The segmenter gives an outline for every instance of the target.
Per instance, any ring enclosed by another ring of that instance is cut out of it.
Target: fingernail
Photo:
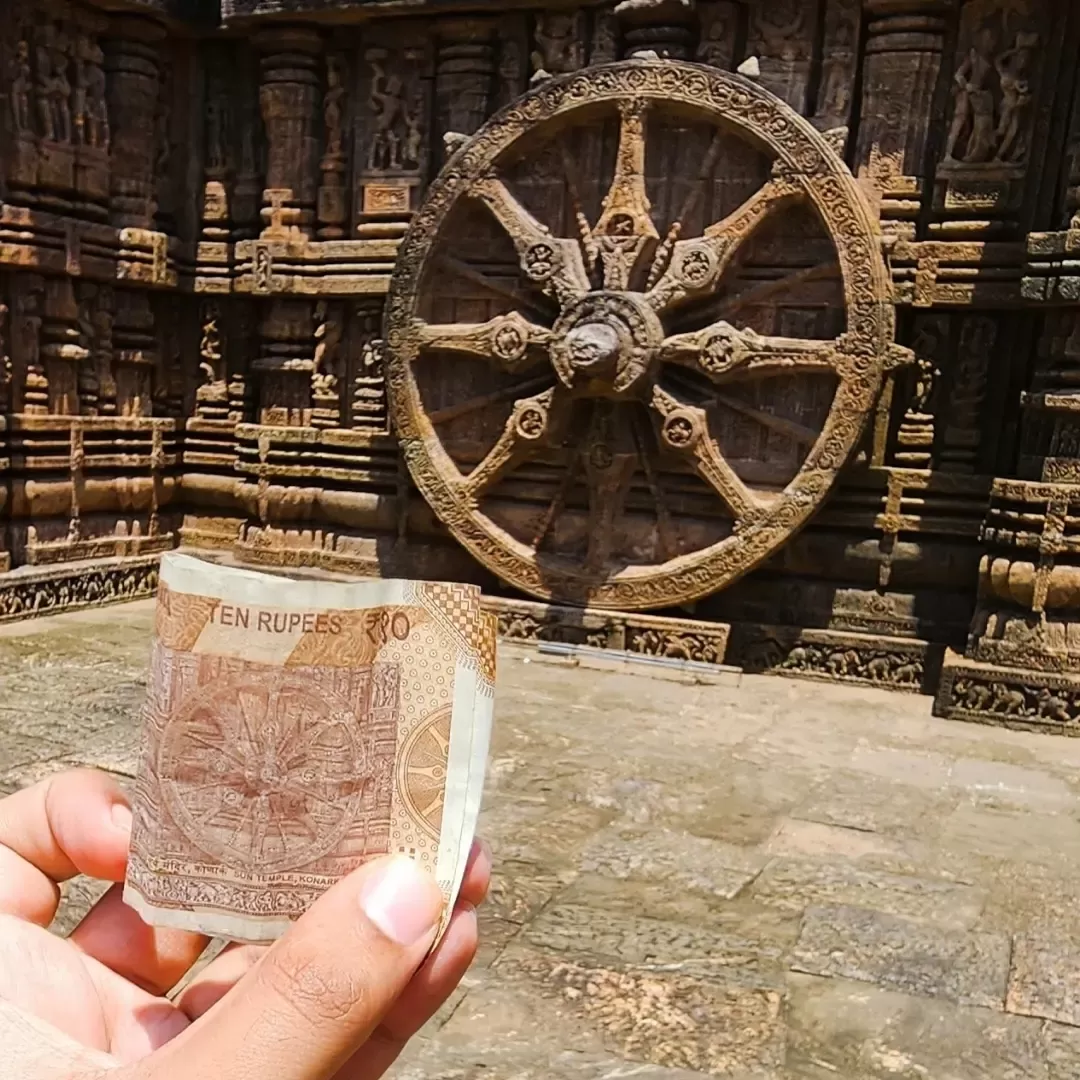
[[[132,830],[133,818],[132,811],[126,804],[120,803],[115,803],[112,808],[111,815],[115,827],[126,835],[130,835]]]
[[[407,856],[397,856],[383,864],[365,884],[361,893],[361,906],[367,916],[384,935],[402,946],[412,946],[431,934],[437,926],[442,910],[442,897],[432,878]]]

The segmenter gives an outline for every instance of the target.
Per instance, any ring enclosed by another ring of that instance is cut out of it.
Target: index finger
[[[112,882],[124,880],[130,838],[131,812],[124,794],[112,777],[90,770],[75,770],[56,775],[0,800],[0,911],[47,927],[55,914],[61,895],[57,884],[80,874]]]

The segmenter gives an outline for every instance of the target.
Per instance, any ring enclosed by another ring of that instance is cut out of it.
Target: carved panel
[[[952,79],[949,118],[938,169],[937,205],[946,220],[981,219],[1015,221],[1023,203],[1028,164],[1036,148],[1036,126],[1046,124],[1062,35],[1052,29],[1056,8],[1039,0],[967,0],[961,12],[957,48],[951,64]],[[959,225],[967,233],[980,226]]]
[[[431,35],[413,24],[403,24],[383,32],[374,31],[364,36],[359,57],[355,154],[357,187],[354,203],[360,235],[400,235],[404,228],[392,229],[393,223],[406,223],[418,204],[419,195],[432,165],[434,46]]]

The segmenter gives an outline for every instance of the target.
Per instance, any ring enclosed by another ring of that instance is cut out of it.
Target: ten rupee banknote
[[[461,884],[478,817],[493,714],[496,636],[494,618],[480,610],[480,589],[467,585],[398,581],[297,581],[219,566],[172,553],[163,557],[125,900],[149,922],[252,943],[277,938],[330,885],[365,861],[393,851],[406,853],[428,870],[439,884],[450,908]]]

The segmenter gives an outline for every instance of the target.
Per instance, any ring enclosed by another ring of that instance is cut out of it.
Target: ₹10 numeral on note
[[[370,858],[405,852],[431,873],[446,896],[448,914],[462,880],[479,813],[494,701],[496,631],[493,616],[480,610],[480,589],[468,585],[397,581],[353,583],[287,580],[171,554],[163,556],[125,900],[149,922],[252,943],[277,937],[331,885]]]

